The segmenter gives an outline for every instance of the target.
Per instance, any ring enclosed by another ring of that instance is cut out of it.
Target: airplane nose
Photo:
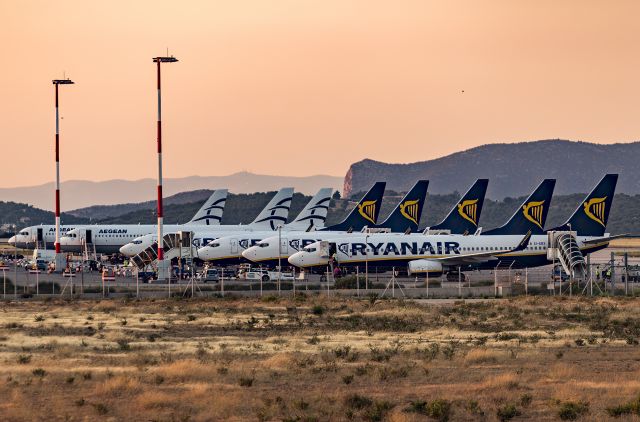
[[[126,244],[120,248],[119,251],[122,254],[127,256],[131,256],[131,248],[130,244]]]
[[[15,246],[16,242],[16,237],[15,235],[13,236],[8,240],[8,244],[14,246]]]
[[[244,250],[241,254],[245,259],[253,261],[256,256],[256,253],[254,247],[250,247],[250,248]]]
[[[304,265],[304,252],[297,252],[292,255],[288,258],[288,262],[292,265],[296,266],[297,267],[303,267]]]
[[[212,248],[206,246],[198,249],[197,250],[197,257],[203,260],[207,260],[211,258],[210,253],[208,252],[210,252]]]

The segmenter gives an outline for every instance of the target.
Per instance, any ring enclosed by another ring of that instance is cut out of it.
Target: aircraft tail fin
[[[419,180],[398,204],[385,220],[384,222],[375,227],[389,228],[393,232],[401,233],[406,232],[417,232],[426,197],[429,181],[425,180]]]
[[[324,227],[333,190],[332,188],[321,188],[298,215],[295,220],[287,224],[287,227],[294,230],[307,231]]]
[[[563,225],[552,230],[570,230],[575,231],[581,236],[603,236],[605,232],[618,178],[618,174],[606,174],[586,198],[580,204],[573,214]]]
[[[371,227],[375,225],[378,217],[386,184],[385,182],[376,182],[373,186],[356,205],[354,209],[350,213],[342,222],[326,228],[323,230],[342,231],[350,231],[348,230],[358,231],[367,226]]]
[[[544,227],[555,185],[555,179],[545,179],[517,210],[506,224],[498,228],[484,232],[483,235],[525,235],[530,229],[533,235],[545,233]]]
[[[250,225],[257,229],[270,230],[276,230],[278,226],[286,224],[291,204],[293,193],[293,188],[281,188],[272,198],[270,201]]]
[[[228,193],[228,189],[216,189],[187,224],[217,225],[221,224],[221,222]]]
[[[473,233],[477,230],[488,184],[488,179],[477,179],[470,189],[465,193],[457,204],[452,209],[442,222],[434,226],[429,229],[442,230],[450,230],[452,234],[458,234]]]

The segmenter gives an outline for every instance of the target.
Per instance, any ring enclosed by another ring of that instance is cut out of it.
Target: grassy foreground
[[[407,301],[341,299],[310,296],[293,300],[270,297],[262,299],[222,299],[5,303],[1,305],[0,340],[0,413],[2,420],[128,420],[151,421],[261,420],[309,421],[340,420],[569,420],[638,419],[640,412],[640,301],[633,299],[576,299],[543,297],[471,303],[425,304]]]

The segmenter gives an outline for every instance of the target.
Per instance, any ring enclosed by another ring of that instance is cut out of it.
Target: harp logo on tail
[[[605,228],[605,223],[604,223],[606,203],[607,196],[602,198],[593,198],[584,203],[584,211],[587,216],[601,225]]]
[[[477,216],[478,200],[477,199],[473,200],[465,200],[458,204],[457,207],[459,214],[465,219],[469,221],[477,227]]]
[[[418,200],[408,200],[400,204],[400,213],[406,218],[412,222],[417,225],[419,202]]]
[[[523,214],[526,219],[533,223],[541,229],[542,229],[542,222],[544,207],[544,200],[542,201],[533,201],[528,203],[523,206]]]
[[[359,214],[367,220],[374,224],[375,224],[375,220],[374,220],[376,208],[376,199],[371,201],[365,201],[361,204],[357,204]]]

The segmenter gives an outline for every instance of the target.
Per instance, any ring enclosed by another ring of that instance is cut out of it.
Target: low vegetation
[[[541,297],[494,301],[429,303],[378,298],[371,300],[310,295],[289,299],[273,296],[263,299],[234,298],[100,301],[64,301],[58,300],[3,303],[0,331],[0,395],[0,414],[3,420],[146,420],[171,421],[247,420],[314,421],[353,420],[375,421],[538,420],[596,420],[640,417],[640,345],[640,308],[636,299]]]

